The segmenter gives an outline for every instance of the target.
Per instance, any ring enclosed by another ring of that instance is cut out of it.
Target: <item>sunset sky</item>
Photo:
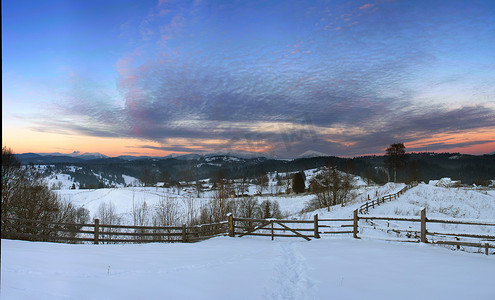
[[[235,150],[261,152],[282,157],[294,157],[310,149],[335,156],[351,156],[380,153],[391,143],[404,141],[407,151],[457,152],[483,154],[495,151],[495,1],[395,1],[391,0],[361,1],[169,1],[165,0],[143,1],[82,1],[28,1],[2,0],[2,144],[17,152],[99,152],[108,156],[127,155],[150,155],[163,156],[173,153],[196,153]]]

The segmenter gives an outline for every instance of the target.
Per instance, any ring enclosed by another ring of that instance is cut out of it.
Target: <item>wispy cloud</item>
[[[227,18],[218,24],[209,22],[207,17],[191,14],[195,4],[173,10],[166,1],[160,1],[143,20],[140,27],[142,38],[150,42],[146,52],[140,48],[117,61],[119,98],[109,102],[111,97],[82,79],[65,96],[63,102],[55,103],[59,118],[42,118],[38,120],[38,130],[64,132],[107,137],[127,137],[157,142],[161,146],[140,146],[155,150],[186,152],[197,152],[215,149],[246,149],[254,151],[277,151],[284,155],[296,155],[309,149],[337,155],[352,155],[381,152],[385,146],[398,140],[412,143],[427,136],[443,134],[452,136],[482,128],[495,128],[495,109],[489,105],[472,103],[467,99],[455,108],[445,104],[418,101],[420,81],[432,71],[428,68],[444,57],[423,34],[443,22],[434,18],[426,25],[407,13],[392,16],[380,10],[380,16],[371,16],[365,12],[376,7],[371,2],[345,11],[334,11],[333,26],[314,29],[314,19],[301,21],[296,29],[269,22],[273,16],[262,19],[271,25],[251,29],[238,26],[254,17],[240,14],[240,20]],[[488,143],[491,139],[467,142],[439,141],[430,147],[457,147]],[[277,39],[289,29],[293,30],[293,36],[285,37],[282,44]],[[392,29],[389,24],[402,15],[405,20]],[[230,32],[230,23],[236,21],[237,27],[238,32]],[[296,16],[302,18],[309,16],[309,9]],[[320,22],[327,22],[319,14],[327,11],[317,10]],[[271,32],[267,39],[260,28]],[[149,47],[158,43],[161,47]]]
[[[365,4],[358,8],[361,10],[367,9],[371,8],[375,6],[375,4],[370,3],[366,3],[368,4]]]

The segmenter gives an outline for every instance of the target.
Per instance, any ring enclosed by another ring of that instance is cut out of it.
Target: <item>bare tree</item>
[[[229,181],[224,179],[220,181],[217,188],[214,193],[213,197],[201,208],[200,217],[199,221],[204,224],[209,223],[213,223],[225,220],[227,213],[232,212],[234,208],[234,201],[230,197],[233,191],[232,186]]]
[[[243,177],[240,182],[237,183],[235,187],[236,193],[236,195],[241,196],[243,196],[247,193],[249,184],[248,180],[244,177]]]
[[[176,200],[175,198],[167,197],[161,197],[156,207],[155,212],[153,219],[156,226],[172,226],[179,225],[179,212]]]
[[[308,205],[309,207],[314,209],[326,207],[329,212],[331,206],[339,204],[343,206],[353,187],[352,182],[352,177],[348,174],[342,174],[334,165],[330,165],[323,169],[321,173],[316,176],[311,182],[311,190],[316,196]]]
[[[200,180],[196,180],[195,187],[197,193],[197,197],[199,198],[201,193],[203,190],[203,185],[201,181]]]
[[[257,179],[257,185],[258,183],[260,193],[262,194],[264,189],[268,186],[269,180],[269,179],[266,172],[264,170],[260,172]]]
[[[10,220],[6,222],[7,218],[26,219],[31,220],[42,221],[72,223],[77,222],[77,209],[69,202],[65,202],[60,199],[57,194],[50,190],[42,176],[34,166],[23,168],[13,152],[10,148],[2,147],[2,208],[1,212],[2,222],[2,232],[17,232],[48,237],[67,236],[68,232],[53,230],[61,227],[57,225],[41,225],[48,229],[44,229],[31,223],[27,224],[19,220]],[[26,239],[35,240],[42,240],[46,238],[33,238]],[[8,224],[17,225],[17,227],[9,227]]]
[[[147,169],[144,169],[141,178],[140,176],[140,180],[144,186],[151,186],[155,184],[156,183],[156,179],[155,176],[150,169],[146,168]]]
[[[119,225],[120,223],[120,219],[117,214],[115,208],[115,206],[110,201],[108,204],[104,202],[102,202],[99,207],[97,212],[94,218],[100,220],[100,224],[105,225]],[[114,236],[104,234],[105,230],[101,228],[100,227],[101,239],[112,239],[113,237]]]
[[[150,215],[150,210],[145,200],[141,203],[136,205],[135,206],[133,202],[133,211],[132,209],[133,217],[133,221],[135,226],[145,226],[149,225]]]

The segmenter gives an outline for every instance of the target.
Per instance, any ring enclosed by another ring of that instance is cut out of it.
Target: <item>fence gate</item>
[[[266,219],[234,218],[231,214],[229,217],[229,235],[233,237],[237,235],[240,237],[247,235],[256,236],[270,236],[272,240],[276,237],[296,237],[303,238],[309,242],[311,237],[319,238],[318,227],[317,221],[313,227],[314,222],[306,220],[290,220]],[[298,226],[301,228],[292,228],[285,224],[302,224],[306,226]]]

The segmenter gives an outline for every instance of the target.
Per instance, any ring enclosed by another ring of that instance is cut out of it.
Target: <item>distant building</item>
[[[429,181],[429,185],[432,185],[440,187],[456,187],[460,186],[461,182],[460,180],[453,180],[450,178],[446,177],[439,180],[431,180]]]

